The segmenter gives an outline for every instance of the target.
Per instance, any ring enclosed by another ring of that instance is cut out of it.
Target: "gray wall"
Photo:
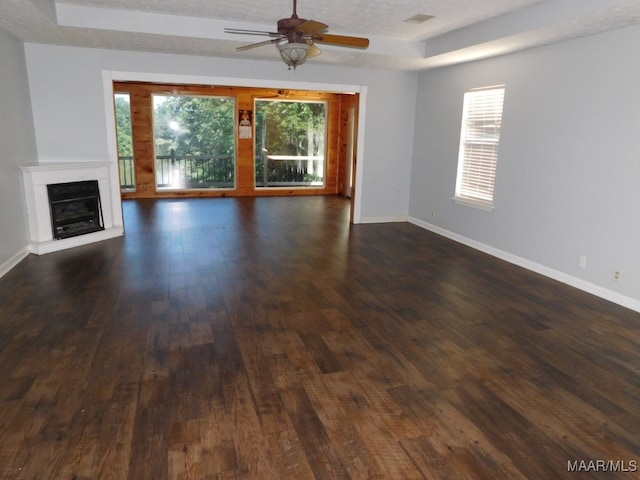
[[[407,218],[409,201],[408,185],[411,167],[417,74],[314,64],[310,61],[295,71],[289,71],[282,62],[241,61],[228,59],[76,48],[33,44],[25,45],[39,157],[39,162],[116,161],[110,156],[102,71],[146,74],[154,81],[165,81],[169,77],[178,81],[190,77],[200,81],[207,77],[223,77],[242,81],[265,80],[281,87],[286,82],[295,82],[304,85],[353,85],[366,87],[365,139],[361,148],[366,158],[362,170],[362,216],[364,220]]]
[[[0,276],[10,266],[25,255],[28,242],[28,227],[22,180],[19,166],[34,163],[37,159],[24,50],[21,42],[0,30],[0,104],[0,257]]]
[[[25,50],[39,162],[62,161],[112,161],[102,78],[105,71],[139,72],[160,80],[170,75],[227,77],[234,79],[268,79],[274,82],[319,83],[366,86],[367,95],[365,122],[362,211],[364,221],[406,218],[533,269],[640,310],[640,219],[637,206],[637,186],[640,175],[640,59],[634,46],[640,44],[640,27],[632,27],[488,60],[415,74],[308,64],[292,73],[277,62],[245,62],[234,60],[26,44]],[[488,212],[453,203],[463,93],[470,88],[502,83],[507,86],[496,190],[496,209]],[[20,188],[15,166],[35,160],[23,59],[19,42],[2,42],[0,54],[11,68],[2,68],[3,83],[15,85],[10,94],[0,93],[3,109],[12,112],[9,120],[4,116],[0,144],[11,153],[0,160],[3,185],[0,200],[10,197],[6,192]],[[7,206],[2,202],[2,255],[19,250],[25,243],[23,205],[20,201],[21,216]],[[8,233],[6,224],[18,221],[20,233]],[[586,269],[578,268],[579,255],[587,256]],[[622,270],[621,282],[612,281],[613,270]]]
[[[543,273],[636,309],[640,309],[640,72],[640,26],[623,29],[478,62],[421,73],[419,79],[410,201],[410,216],[413,221]],[[495,209],[489,212],[453,203],[463,95],[467,89],[506,83],[506,90],[495,194]],[[577,265],[580,254],[588,257],[585,270]],[[618,269],[622,272],[621,282],[613,282],[613,272]]]

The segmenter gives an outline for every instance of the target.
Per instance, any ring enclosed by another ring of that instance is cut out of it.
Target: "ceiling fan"
[[[368,47],[370,41],[366,38],[329,34],[324,32],[329,28],[326,24],[317,21],[302,19],[297,16],[297,0],[293,0],[293,12],[290,18],[280,19],[277,23],[277,32],[228,28],[224,29],[226,33],[236,34],[266,36],[272,37],[268,40],[243,46],[237,48],[238,52],[265,45],[274,44],[276,45],[284,62],[288,65],[289,69],[295,68],[305,62],[309,58],[319,55],[321,51],[316,45],[316,43],[363,49]]]

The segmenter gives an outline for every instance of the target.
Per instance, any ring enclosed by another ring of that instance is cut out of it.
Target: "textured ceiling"
[[[418,70],[502,54],[549,43],[640,23],[640,0],[394,0],[380,1],[358,0],[299,0],[297,10],[299,17],[317,20],[329,25],[331,33],[369,37],[372,42],[367,50],[321,46],[324,53],[308,62],[403,70]],[[280,61],[276,49],[271,45],[236,53],[236,47],[262,39],[224,34],[224,27],[274,30],[277,19],[289,17],[292,12],[292,0],[67,0],[0,0],[0,28],[26,42],[128,50]],[[420,25],[409,24],[402,21],[416,14],[427,14],[436,17]]]

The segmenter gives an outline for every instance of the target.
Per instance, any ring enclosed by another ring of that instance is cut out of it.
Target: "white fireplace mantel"
[[[21,167],[24,183],[30,235],[29,251],[38,255],[66,249],[119,236],[124,234],[122,214],[114,205],[119,205],[118,198],[113,197],[119,193],[119,185],[113,186],[111,169],[112,165],[107,162],[85,162],[81,163],[54,163],[29,165]],[[97,180],[99,186],[103,218],[105,230],[86,234],[64,239],[54,239],[47,190],[47,185],[86,180]]]

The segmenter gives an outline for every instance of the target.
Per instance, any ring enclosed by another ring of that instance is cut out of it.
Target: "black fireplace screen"
[[[48,194],[51,213],[53,236],[56,240],[98,231],[104,230],[98,183],[98,180],[82,181],[47,185]]]

